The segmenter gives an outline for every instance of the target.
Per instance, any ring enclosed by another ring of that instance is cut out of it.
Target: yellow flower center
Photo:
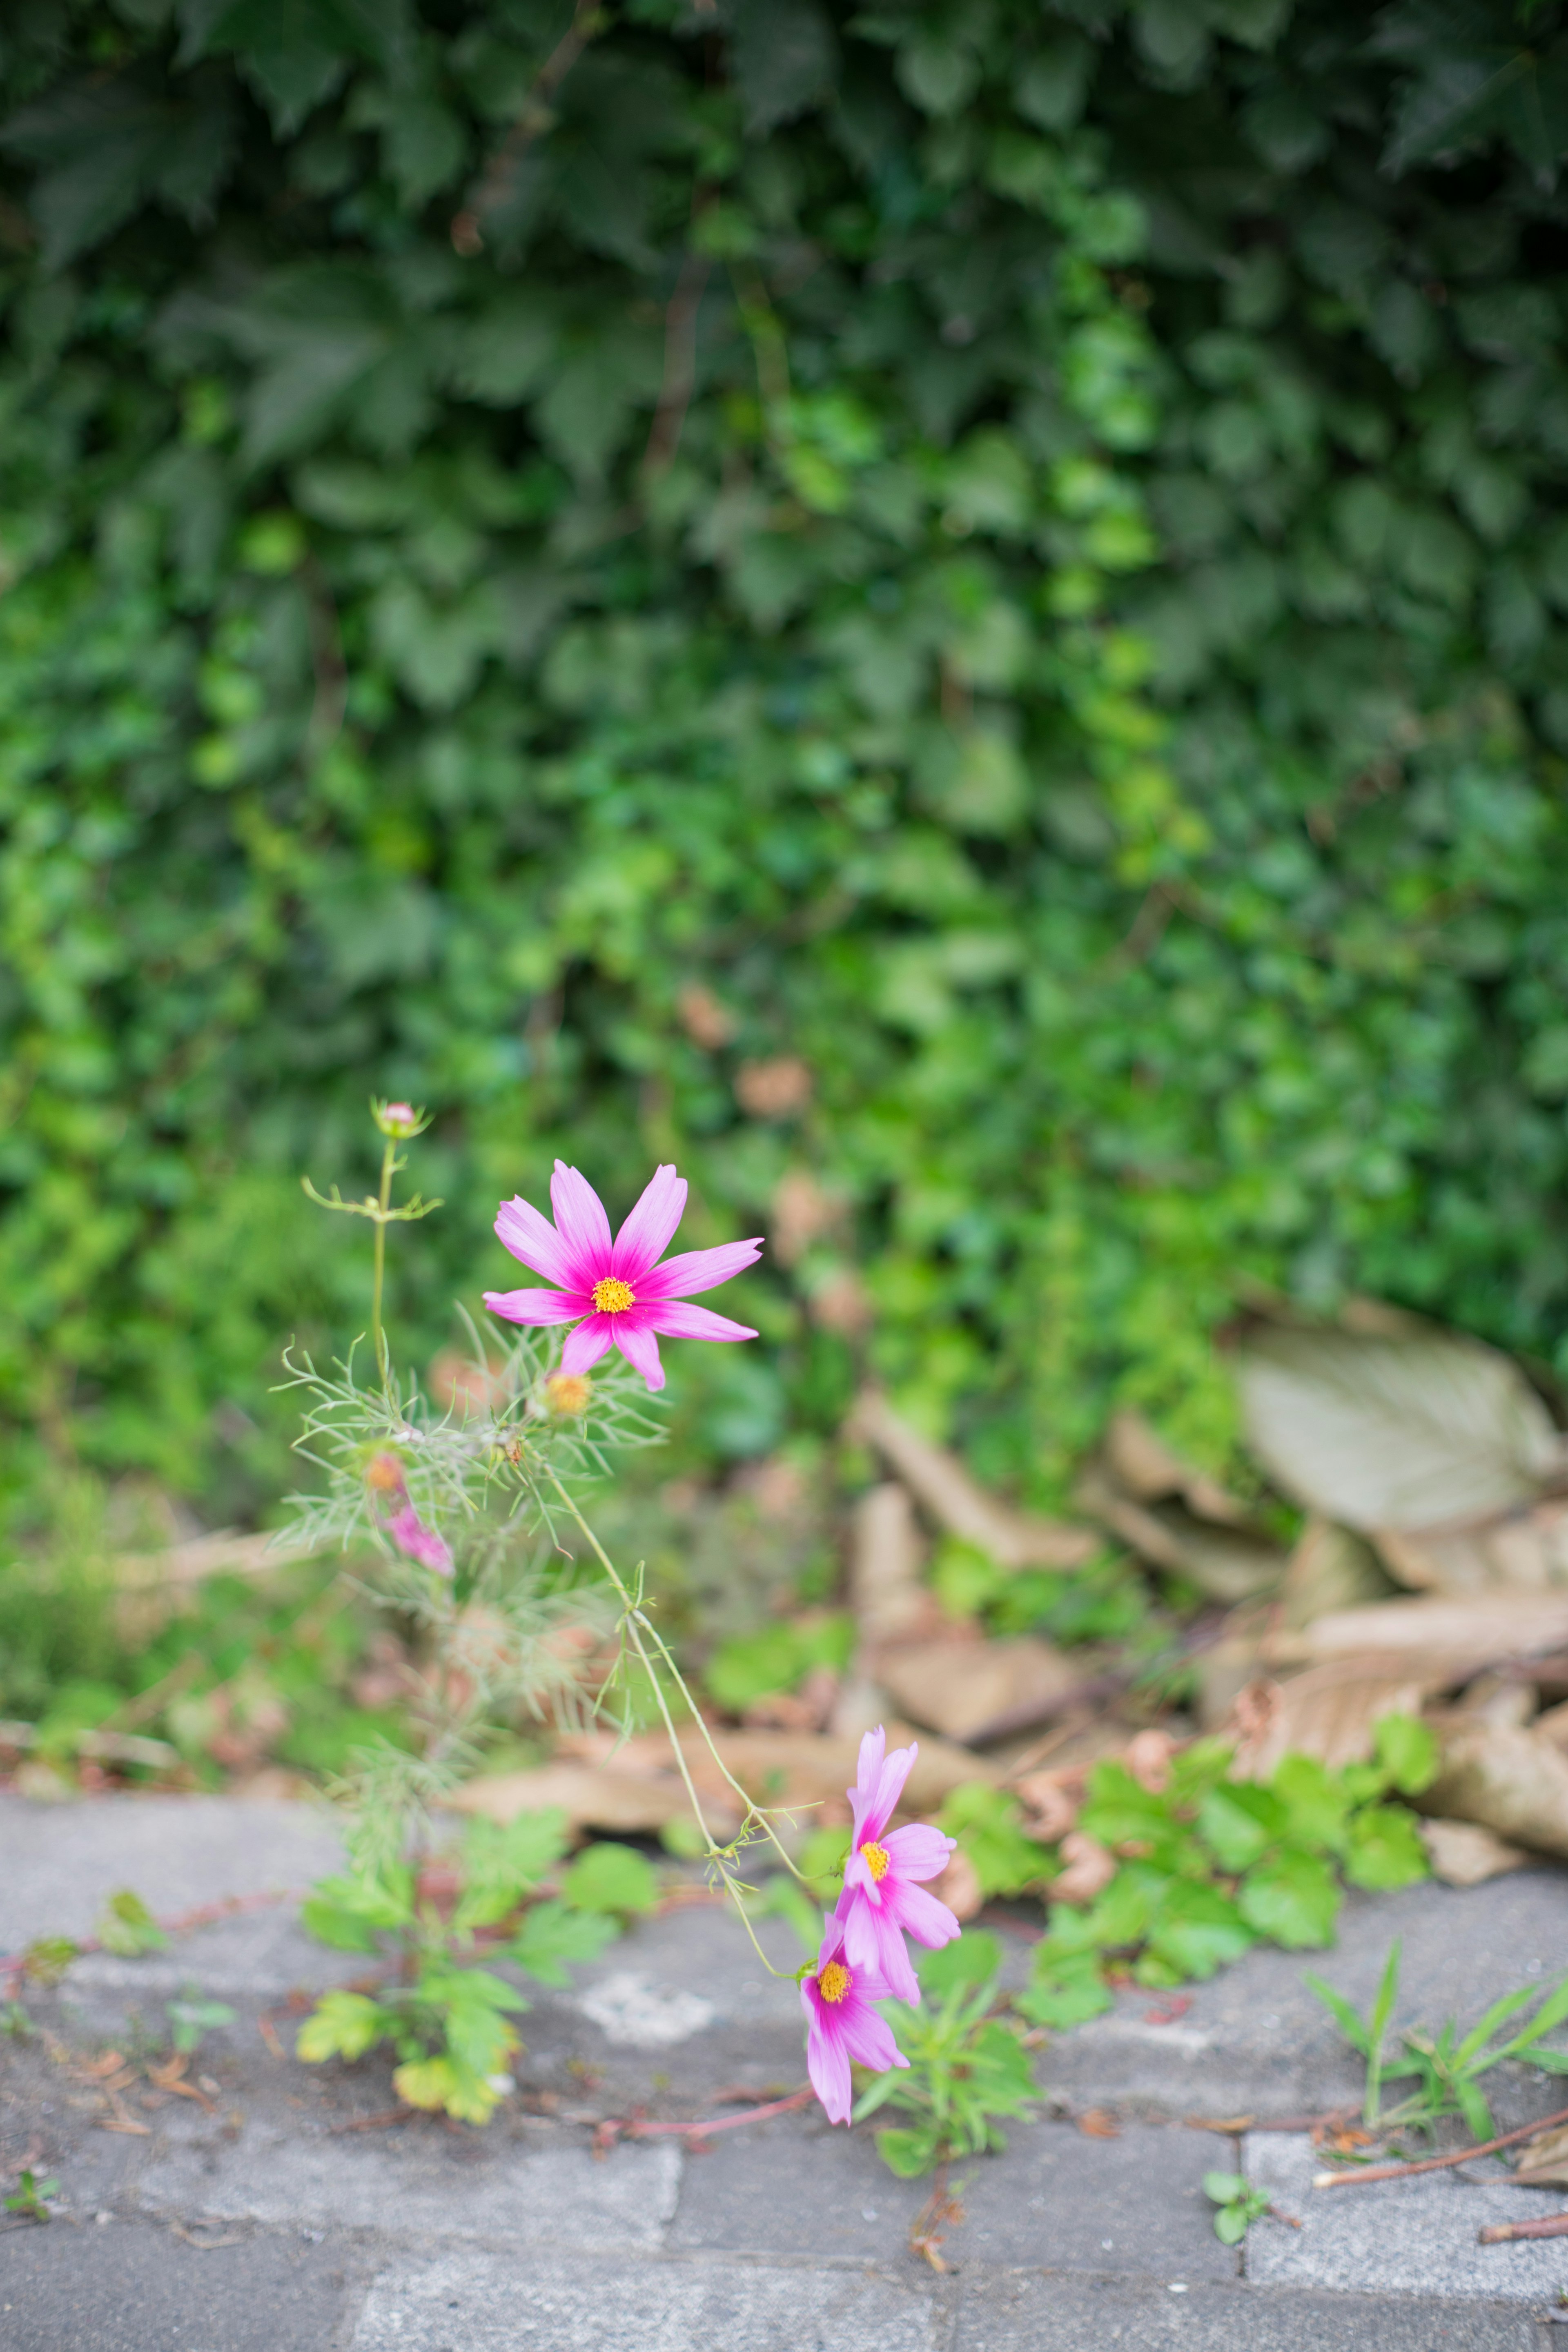
[[[595,1283],[591,1295],[595,1309],[601,1313],[616,1314],[628,1309],[634,1303],[634,1292],[625,1281],[613,1276],[602,1278]]]
[[[890,1865],[890,1858],[885,1848],[879,1843],[868,1843],[862,1845],[860,1852],[874,1881],[879,1883],[886,1876]]]
[[[821,1998],[830,2004],[837,2004],[844,2000],[851,1987],[852,1979],[850,1971],[838,1960],[828,1961],[818,1975],[818,1988]]]

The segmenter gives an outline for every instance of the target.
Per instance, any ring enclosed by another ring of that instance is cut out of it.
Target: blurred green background
[[[419,1362],[451,1338],[453,1304],[512,1278],[489,1228],[500,1196],[541,1197],[559,1151],[623,1213],[658,1158],[693,1179],[686,1244],[765,1232],[764,1265],[714,1302],[761,1327],[757,1347],[670,1351],[681,1461],[714,1466],[829,1435],[865,1370],[988,1475],[1047,1502],[1119,1398],[1210,1459],[1229,1442],[1212,1332],[1260,1284],[1321,1308],[1362,1289],[1433,1311],[1566,1369],[1568,376],[1563,362],[1568,69],[1559,7],[1270,0],[984,0],[856,9],[818,1],[16,0],[0,32],[0,1416],[13,1519],[76,1465],[193,1499],[209,1524],[263,1509],[286,1471],[277,1357],[289,1334],[339,1346],[366,1319],[367,1264],[298,1187],[370,1179],[372,1091],[433,1107],[412,1176],[447,1205],[395,1254],[394,1330]]]

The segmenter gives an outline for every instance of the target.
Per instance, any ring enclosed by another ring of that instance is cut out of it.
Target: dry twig
[[[1568,2107],[1483,2144],[1472,2146],[1448,2155],[1414,2162],[1391,2164],[1315,2175],[1312,2185],[1315,2189],[1337,2186],[1363,2185],[1382,2180],[1413,2177],[1453,2167],[1528,2139],[1555,2125],[1568,2122]]]

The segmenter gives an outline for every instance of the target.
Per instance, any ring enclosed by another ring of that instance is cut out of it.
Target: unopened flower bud
[[[552,1416],[563,1418],[578,1416],[585,1412],[593,1393],[593,1384],[585,1376],[557,1372],[547,1377],[544,1386],[548,1406]]]
[[[403,1101],[383,1102],[373,1099],[371,1107],[374,1120],[379,1131],[387,1139],[396,1140],[408,1139],[421,1132],[427,1122],[424,1110]]]
[[[366,1484],[374,1493],[402,1496],[405,1491],[405,1482],[403,1464],[395,1454],[381,1452],[373,1456],[365,1471]]]

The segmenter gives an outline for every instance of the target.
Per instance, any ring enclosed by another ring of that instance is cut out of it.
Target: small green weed
[[[343,1950],[395,1954],[398,1974],[374,1994],[338,1990],[323,1995],[298,2034],[297,2054],[308,2063],[358,2059],[381,2042],[391,2042],[398,2059],[394,2087],[406,2103],[478,2124],[487,2123],[508,2084],[505,2065],[521,2044],[510,2019],[530,2006],[523,1995],[492,1970],[471,1964],[477,1941],[548,1986],[564,1985],[569,1966],[593,1958],[618,1933],[621,1919],[651,1908],[658,1891],[653,1868],[635,1849],[606,1843],[588,1848],[562,1875],[559,1895],[537,1900],[540,1884],[566,1851],[566,1815],[555,1810],[519,1815],[504,1827],[482,1818],[468,1824],[447,1902],[422,1891],[418,1874],[405,1862],[320,1881],[303,1907],[303,1923],[319,1939]]]
[[[171,2040],[175,2052],[188,2055],[194,2053],[207,2033],[235,2021],[235,2011],[225,2004],[202,1999],[195,1986],[186,1986],[182,1996],[164,2004],[171,2026]]]
[[[135,1957],[167,1947],[169,1938],[157,1924],[143,1900],[131,1889],[121,1889],[109,1895],[95,1928],[96,1939],[104,1950],[121,1957]]]
[[[1531,1985],[1500,1996],[1462,2038],[1452,2018],[1435,2035],[1424,2028],[1405,2028],[1399,2035],[1403,2049],[1389,2056],[1384,2042],[1397,2000],[1401,1948],[1398,1939],[1390,1948],[1376,1997],[1364,2021],[1340,1992],[1309,1971],[1303,1979],[1335,2018],[1350,2044],[1366,2062],[1363,2116],[1367,2129],[1384,2133],[1407,2126],[1425,2130],[1447,2115],[1460,2115],[1479,2142],[1495,2136],[1491,2114],[1479,2078],[1503,2061],[1523,2060],[1546,2072],[1568,2074],[1568,2051],[1541,2048],[1541,2038],[1568,2019],[1568,1975],[1548,1991]],[[1507,2021],[1538,2000],[1540,2005],[1528,2026],[1502,2042],[1494,2039]],[[1389,2081],[1414,2082],[1416,2088],[1390,2106],[1383,2105],[1383,2086]]]
[[[1242,2175],[1212,2169],[1204,2175],[1203,2186],[1205,2196],[1219,2209],[1214,2216],[1214,2233],[1226,2245],[1239,2242],[1253,2221],[1268,2216],[1274,2210],[1268,2191],[1248,2182]]]
[[[53,2177],[39,2180],[30,2169],[24,2169],[19,2173],[17,2189],[3,2200],[3,2210],[46,2224],[52,2218],[47,2200],[59,2192],[60,2181]]]
[[[915,2178],[952,2158],[1006,2147],[999,2119],[1026,2116],[1037,2095],[1027,2053],[1015,2029],[994,2015],[1002,1953],[994,1936],[973,1929],[942,1950],[921,1954],[918,1966],[925,2003],[920,2010],[888,2003],[886,2012],[910,2063],[879,2077],[854,2108],[857,2122],[889,2105],[914,2117],[910,2125],[886,2127],[877,2134],[878,2152],[899,2178]]]

